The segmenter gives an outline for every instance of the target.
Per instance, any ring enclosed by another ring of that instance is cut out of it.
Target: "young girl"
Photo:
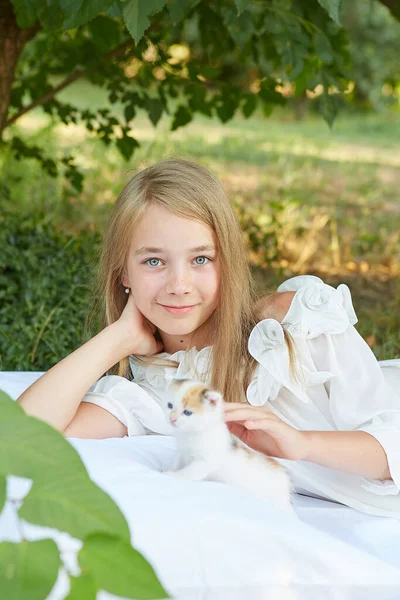
[[[311,276],[294,277],[281,285],[275,294],[258,299],[249,268],[247,253],[240,227],[220,182],[204,167],[186,160],[167,159],[137,173],[122,191],[112,211],[101,252],[97,282],[93,287],[93,315],[102,317],[102,331],[39,378],[18,400],[27,413],[46,421],[70,437],[104,438],[155,432],[169,434],[160,423],[153,427],[140,421],[140,408],[149,397],[159,403],[165,402],[170,375],[198,379],[224,393],[226,421],[232,433],[256,450],[280,459],[289,470],[297,492],[334,500],[371,514],[400,517],[400,360],[379,363],[353,326],[357,321],[348,287],[343,284],[336,289]]]

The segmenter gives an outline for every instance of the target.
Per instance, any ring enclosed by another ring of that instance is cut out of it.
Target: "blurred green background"
[[[5,130],[0,159],[0,370],[47,370],[96,332],[83,329],[92,277],[101,235],[113,202],[128,179],[139,169],[166,157],[186,157],[206,165],[220,178],[231,199],[249,245],[251,264],[261,291],[273,290],[284,280],[297,274],[312,274],[335,286],[342,282],[349,284],[359,322],[356,326],[379,360],[400,357],[400,204],[399,199],[400,177],[400,22],[379,1],[363,0],[342,5],[340,17],[346,33],[352,63],[343,68],[347,78],[340,96],[336,87],[317,85],[313,91],[298,92],[299,79],[289,80],[299,55],[306,66],[307,38],[303,37],[298,56],[281,55],[281,64],[270,69],[286,84],[271,89],[275,108],[270,116],[259,105],[247,120],[239,109],[228,122],[193,111],[193,121],[171,132],[171,121],[183,98],[181,88],[168,98],[170,116],[163,115],[155,127],[149,118],[150,111],[135,107],[137,116],[127,115],[130,99],[124,107],[112,87],[98,86],[81,77],[43,108],[32,109]],[[16,73],[9,115],[15,115],[28,102],[23,95],[25,76],[29,82],[31,98],[63,80],[73,62],[65,48],[61,63],[48,69],[45,62],[36,74],[38,55],[53,65],[45,36],[40,32],[25,48]],[[153,68],[151,51],[156,43],[157,29],[150,28],[148,37],[133,48],[138,56],[120,64],[119,76],[130,78],[133,88],[160,90],[159,66]],[[57,49],[74,42],[82,53],[88,43],[98,44],[106,23],[125,36],[121,23],[108,15],[62,35],[48,36]],[[312,37],[315,25],[308,28],[316,52],[309,59],[322,69],[334,70],[332,43],[337,43],[335,62],[345,62],[346,46],[336,25],[328,23],[330,42]],[[72,122],[73,109],[97,111],[109,108],[116,120],[109,130],[115,138],[106,144],[80,120]],[[27,147],[36,147],[62,167],[54,178],[33,158],[16,158],[12,141],[20,138]],[[266,22],[279,50],[281,41],[296,40],[297,30],[287,31],[277,19],[283,9],[276,3]],[[169,57],[163,77],[174,67],[186,69],[187,48],[176,43],[168,48],[161,40],[158,51],[162,46]],[[83,178],[82,191],[68,179],[61,158],[69,154]],[[339,113],[331,130],[321,116],[326,101],[338,102]],[[140,145],[127,161],[121,156],[120,137],[132,144],[136,139]],[[226,50],[221,69],[234,70],[233,86],[240,69]],[[192,68],[208,57],[192,44]],[[152,21],[164,27],[166,13],[159,14]],[[316,15],[316,24],[322,24],[323,12]],[[279,94],[285,97],[286,107],[280,107]],[[210,9],[199,3],[199,12]],[[286,21],[298,26],[301,19]],[[255,74],[246,62],[249,76]],[[83,54],[72,57],[79,63]]]

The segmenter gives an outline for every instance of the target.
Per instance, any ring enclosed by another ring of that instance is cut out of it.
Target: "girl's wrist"
[[[132,336],[123,323],[119,321],[115,321],[115,322],[105,327],[111,332],[114,342],[113,347],[114,355],[118,357],[116,362],[130,355],[135,353],[134,342],[133,344]]]
[[[313,431],[302,431],[303,445],[302,444],[301,457],[297,460],[309,461],[313,462],[313,444],[314,440]]]

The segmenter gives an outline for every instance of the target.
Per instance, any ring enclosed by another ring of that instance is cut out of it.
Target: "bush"
[[[83,338],[83,323],[89,300],[88,291],[101,236],[98,232],[83,231],[76,235],[67,234],[48,223],[45,214],[31,215],[23,218],[11,212],[2,212],[0,219],[0,370],[46,371],[82,344]]]

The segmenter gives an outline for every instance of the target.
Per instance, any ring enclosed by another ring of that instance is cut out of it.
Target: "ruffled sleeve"
[[[299,336],[310,340],[322,334],[334,334],[341,333],[347,329],[350,324],[354,325],[358,320],[353,307],[350,290],[346,284],[340,284],[337,289],[323,282],[320,278],[312,276],[298,276],[288,280],[278,287],[277,292],[294,291],[295,295],[288,311],[282,322],[290,333],[295,337]]]
[[[274,401],[283,386],[304,402],[309,402],[308,387],[323,384],[333,376],[329,370],[315,368],[304,341],[316,338],[322,334],[336,334],[344,332],[350,324],[356,323],[357,319],[352,304],[349,288],[343,283],[336,289],[326,284],[318,277],[310,276],[300,276],[288,280],[278,288],[278,292],[294,291],[295,295],[288,311],[281,323],[273,319],[264,319],[254,327],[249,337],[248,348],[250,353],[260,364],[259,376],[250,383],[247,393],[247,400],[254,405],[263,405],[267,400]],[[297,349],[302,361],[295,379],[289,369],[290,361],[282,324],[297,342]]]
[[[392,480],[364,480],[363,487],[376,494],[398,494],[400,490],[400,390],[393,389],[386,381],[382,369],[370,348],[353,326],[357,320],[352,304],[349,288],[344,283],[336,289],[324,283],[321,279],[311,276],[301,276],[290,279],[278,288],[278,292],[295,291],[291,305],[281,324],[271,319],[266,319],[257,324],[251,333],[248,346],[249,351],[260,364],[258,373],[247,390],[248,401],[255,406],[276,400],[283,386],[305,403],[311,402],[311,388],[323,384],[323,394],[327,392],[331,422],[336,430],[358,430],[367,432],[379,442],[386,453]],[[293,336],[300,376],[294,380],[289,371],[289,357],[282,326]],[[303,428],[313,429],[313,423],[308,427]]]
[[[128,436],[144,435],[148,432],[166,435],[173,435],[173,428],[168,421],[163,410],[150,394],[135,383],[117,375],[107,375],[98,380],[88,391],[81,401],[93,403],[108,411],[127,427]]]

